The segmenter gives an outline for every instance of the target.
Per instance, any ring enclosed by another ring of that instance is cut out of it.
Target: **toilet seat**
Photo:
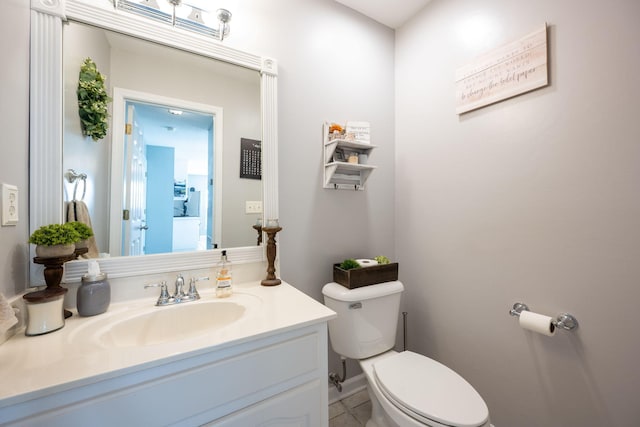
[[[489,416],[488,409],[482,398],[470,384],[454,371],[442,364],[426,357],[409,351],[405,351],[382,359],[373,363],[373,372],[376,383],[384,396],[393,403],[396,407],[407,415],[427,425],[434,422],[455,427],[478,427],[487,423]]]

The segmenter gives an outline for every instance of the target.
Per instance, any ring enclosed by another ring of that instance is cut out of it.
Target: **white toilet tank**
[[[331,344],[334,351],[345,357],[355,359],[364,359],[384,352],[394,347],[398,322],[401,294],[404,289],[403,284],[397,280],[353,289],[349,289],[337,283],[328,283],[322,289],[325,305],[337,313],[337,318],[330,320],[328,325]]]

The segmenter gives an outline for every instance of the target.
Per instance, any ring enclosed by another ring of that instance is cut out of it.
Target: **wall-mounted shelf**
[[[368,159],[371,152],[377,146],[369,144],[342,139],[337,139],[329,140],[329,130],[330,124],[325,122],[323,128],[323,161],[324,165],[323,184],[323,188],[340,189],[364,190],[364,185],[371,173],[377,167],[368,163]],[[349,163],[346,158],[341,158],[335,154],[337,150],[342,153],[349,153],[356,154],[359,159],[359,163]]]

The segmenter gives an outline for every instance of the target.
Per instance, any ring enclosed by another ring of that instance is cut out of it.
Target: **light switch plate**
[[[247,214],[262,213],[262,201],[246,201],[246,205],[245,212]]]
[[[18,189],[16,186],[3,183],[2,186],[2,226],[15,226],[18,222],[19,218],[18,205]]]

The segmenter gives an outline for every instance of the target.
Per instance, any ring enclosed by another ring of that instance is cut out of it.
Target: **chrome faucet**
[[[175,302],[174,298],[169,295],[166,281],[160,281],[162,282],[146,285],[144,287],[145,289],[151,287],[161,287],[160,295],[156,303],[157,306],[161,306],[168,305],[176,303]]]
[[[199,281],[205,280],[209,280],[209,277],[204,277],[196,278],[192,277],[190,280],[189,288],[186,299],[187,298],[190,300],[196,300],[200,299],[199,293],[198,292],[196,288],[196,283]]]
[[[155,287],[161,287],[160,295],[156,303],[157,306],[163,306],[198,300],[200,296],[196,288],[196,282],[203,280],[209,280],[209,277],[196,278],[192,277],[190,280],[188,293],[185,295],[184,288],[184,277],[179,273],[176,278],[174,295],[172,296],[169,294],[166,281],[162,281],[158,283],[145,285],[144,288]]]
[[[176,303],[180,302],[184,300],[186,296],[183,290],[184,284],[184,279],[182,275],[178,273],[175,283],[175,289],[173,297],[174,297]]]

